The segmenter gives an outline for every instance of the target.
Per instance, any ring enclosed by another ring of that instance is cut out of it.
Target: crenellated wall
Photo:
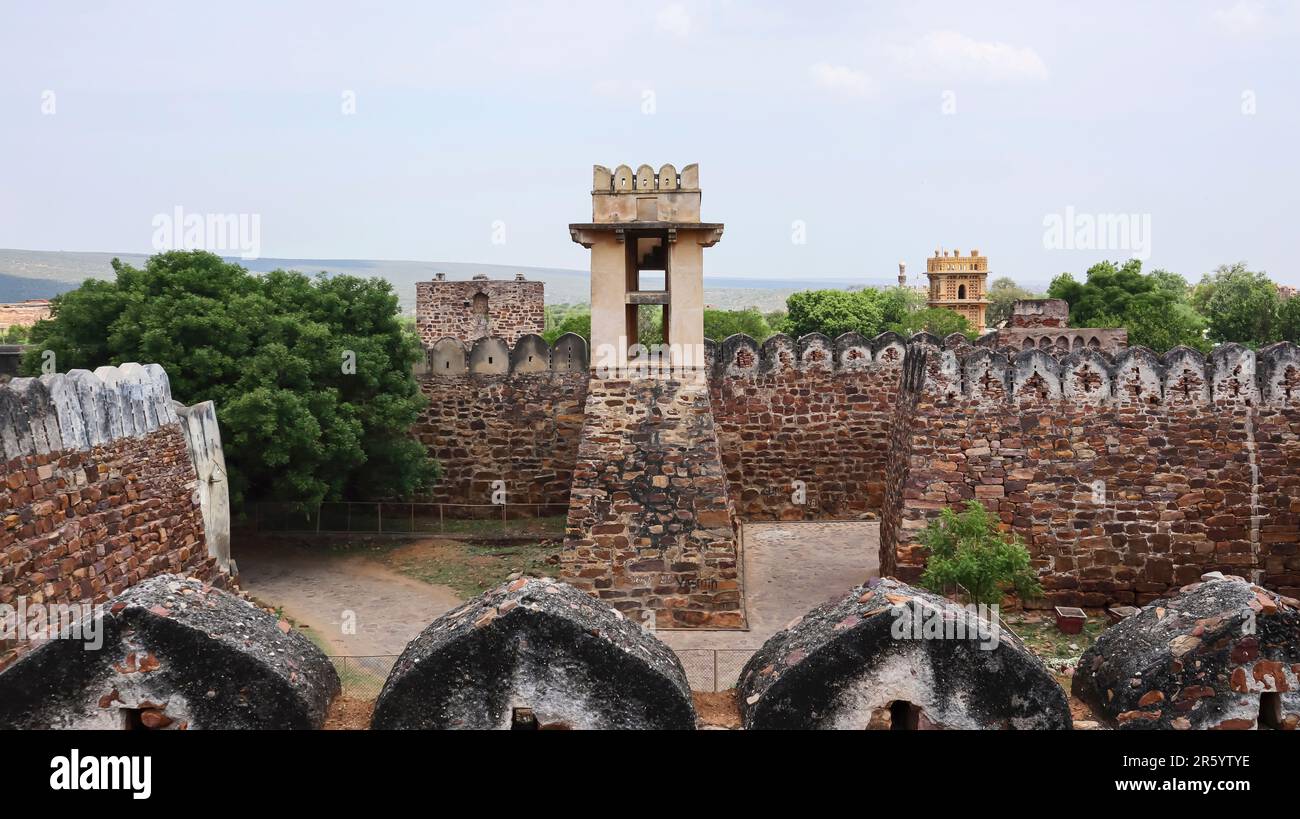
[[[158,365],[125,365],[13,380],[0,388],[0,449],[3,455],[0,488],[0,604],[100,602],[151,576],[166,572],[186,573],[223,586],[229,583],[216,554],[210,554],[194,459],[172,400],[166,374]],[[0,643],[0,665],[14,646]]]
[[[977,498],[1027,543],[1052,604],[1096,606],[1111,603],[1144,603],[1213,569],[1245,576],[1292,595],[1300,585],[1300,350],[1284,343],[1256,352],[1231,344],[1217,348],[1208,358],[1180,347],[1159,358],[1144,348],[1129,348],[1113,359],[1086,349],[1059,360],[1035,349],[1009,357],[985,348],[960,353],[921,341],[910,345],[890,455],[890,477],[882,535],[882,566],[904,579],[914,579],[924,566],[924,553],[913,537],[940,509]]]
[[[507,503],[532,503],[566,507],[583,423],[588,381],[587,347],[580,335],[565,334],[551,347],[537,335],[524,335],[512,349],[500,338],[482,338],[470,345],[444,337],[429,349],[427,373],[420,379],[420,389],[429,402],[413,432],[443,467],[443,476],[428,499],[439,503],[491,504],[494,481],[505,480]]]
[[[1127,348],[1115,357],[1094,351],[1000,351],[992,334],[974,341],[955,335],[942,340],[922,333],[907,340],[888,333],[869,340],[850,333],[832,341],[816,334],[796,341],[778,334],[760,345],[744,335],[706,344],[709,417],[716,443],[731,508],[740,520],[853,518],[876,512],[882,517],[882,572],[913,581],[922,570],[925,555],[912,538],[938,510],[978,498],[1027,543],[1054,604],[1145,602],[1212,569],[1241,574],[1292,596],[1300,589],[1300,353],[1288,343],[1255,352],[1226,344],[1207,359],[1184,347],[1158,357],[1143,348]],[[422,388],[432,401],[418,433],[448,471],[436,499],[485,503],[493,480],[506,479],[510,501],[568,505],[592,402],[585,345],[573,335],[551,347],[528,335],[512,348],[499,339],[481,339],[471,347],[446,338],[432,347]],[[724,584],[702,591],[692,578],[666,585],[699,593],[732,592],[720,566],[712,578]],[[607,416],[621,398],[604,390],[594,404]],[[571,568],[596,577],[590,552]],[[652,571],[652,562],[626,561],[635,574]],[[664,398],[637,394],[635,406],[648,407]],[[635,461],[620,455],[621,469],[636,472]],[[653,434],[654,423],[626,434]],[[682,607],[679,625],[697,616]]]
[[[710,365],[710,397],[732,501],[742,519],[786,519],[853,518],[882,509],[888,441],[905,347],[903,338],[889,332],[870,340],[851,332],[833,341],[817,333],[795,341],[784,335],[771,336],[760,346],[749,336],[735,335],[718,344],[705,344]]]

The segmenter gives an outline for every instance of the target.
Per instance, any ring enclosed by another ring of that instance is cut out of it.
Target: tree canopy
[[[1281,304],[1276,285],[1263,273],[1247,270],[1244,263],[1219,266],[1213,274],[1206,274],[1192,292],[1192,303],[1207,320],[1209,338],[1216,342],[1236,341],[1256,348],[1282,339],[1279,312]]]
[[[1057,276],[1049,286],[1048,297],[1065,299],[1070,304],[1070,325],[1077,327],[1123,327],[1128,329],[1129,344],[1146,346],[1158,352],[1163,352],[1175,346],[1184,345],[1206,351],[1209,347],[1204,337],[1205,320],[1186,300],[1187,284],[1175,274],[1157,270],[1145,275],[1141,272],[1141,260],[1131,259],[1120,265],[1107,261],[1096,264],[1088,269],[1086,281],[1080,284],[1069,272]]]
[[[221,428],[232,500],[274,500],[312,504],[326,499],[407,497],[435,480],[438,468],[409,432],[425,403],[410,369],[422,353],[417,339],[400,324],[397,296],[383,279],[301,274],[279,270],[258,276],[211,253],[175,251],[152,256],[141,270],[114,259],[115,281],[90,280],[54,299],[52,319],[36,324],[23,370],[38,373],[43,349],[53,351],[60,371],[135,361],[162,364],[169,376],[173,397],[186,404],[213,399]]]
[[[924,299],[913,291],[902,288],[875,289],[867,288],[851,291],[829,289],[804,291],[792,294],[787,299],[787,311],[779,330],[795,338],[812,333],[821,333],[833,339],[846,332],[856,332],[870,338],[905,321],[908,316],[924,306]]]
[[[989,302],[986,312],[986,322],[989,327],[995,327],[1010,318],[1015,302],[1019,300],[1032,299],[1038,297],[1034,292],[1018,285],[1013,279],[1004,276],[996,279],[988,286],[987,297]]]

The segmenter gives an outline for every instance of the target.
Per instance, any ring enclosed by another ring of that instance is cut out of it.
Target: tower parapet
[[[698,165],[687,165],[679,172],[668,163],[657,170],[642,164],[635,173],[625,164],[612,171],[603,166],[593,166],[592,222],[569,224],[571,239],[591,250],[592,359],[621,369],[638,343],[638,314],[642,305],[662,306],[665,343],[673,368],[698,368],[703,340],[703,249],[720,241],[723,224],[701,222]],[[665,283],[662,289],[643,288],[641,272],[662,271]]]

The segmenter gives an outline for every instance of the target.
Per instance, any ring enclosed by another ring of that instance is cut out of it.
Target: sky
[[[1243,261],[1281,282],[1300,286],[1296,223],[1300,208],[1300,3],[1232,0],[1201,2],[705,2],[278,3],[0,3],[0,248],[151,253],[172,214],[237,214],[257,221],[260,257],[398,259],[587,268],[587,252],[570,240],[566,224],[590,219],[591,165],[700,164],[704,219],[726,223],[724,239],[705,254],[708,274],[779,279],[892,279],[903,261],[916,282],[935,248],[983,251],[994,274],[1044,284],[1057,274],[1131,256],[1194,280],[1221,264]]]

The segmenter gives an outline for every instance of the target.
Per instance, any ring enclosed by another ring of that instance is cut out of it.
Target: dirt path
[[[439,616],[463,602],[452,589],[406,577],[363,555],[335,555],[321,548],[310,549],[282,543],[273,547],[246,543],[236,553],[242,588],[263,604],[281,608],[288,618],[309,628],[314,638],[331,654],[359,656],[399,654],[413,637]],[[354,629],[344,628],[349,623],[356,625]]]

